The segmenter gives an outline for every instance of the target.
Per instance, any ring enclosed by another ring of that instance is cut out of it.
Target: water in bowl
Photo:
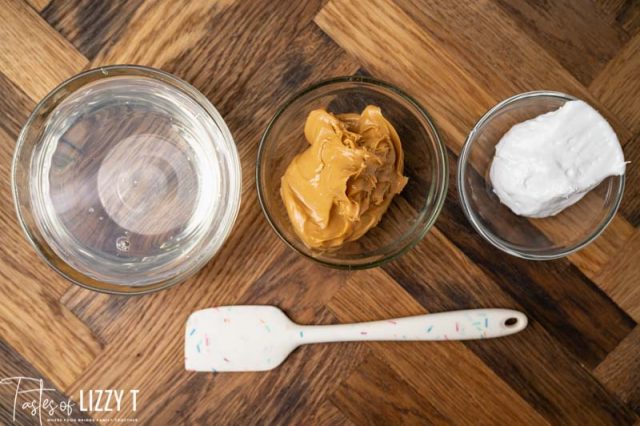
[[[61,102],[51,114],[30,167],[31,183],[32,205],[40,210],[38,226],[58,256],[75,269],[97,280],[120,284],[141,285],[174,275],[183,258],[197,255],[197,247],[215,218],[220,202],[220,161],[216,141],[224,138],[203,107],[185,93],[168,84],[150,78],[129,76],[107,78],[88,84]]]

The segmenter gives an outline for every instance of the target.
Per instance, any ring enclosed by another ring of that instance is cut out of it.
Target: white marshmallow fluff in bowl
[[[458,189],[463,210],[474,228],[490,243],[509,254],[532,260],[546,260],[562,257],[581,249],[599,236],[614,217],[622,198],[626,165],[621,147],[614,130],[604,117],[591,105],[572,96],[557,92],[537,91],[520,94],[501,102],[485,114],[470,132],[460,156],[458,168]]]

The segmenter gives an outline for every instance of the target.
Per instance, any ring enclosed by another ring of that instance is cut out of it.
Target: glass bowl
[[[201,268],[218,250],[230,232],[239,209],[241,184],[240,165],[235,143],[222,117],[205,97],[189,84],[167,73],[146,67],[119,65],[86,71],[62,83],[38,104],[20,133],[14,155],[12,175],[14,199],[20,223],[29,241],[51,267],[73,282],[90,289],[112,293],[135,294],[161,289],[183,280]]]
[[[350,76],[337,78],[315,84],[295,95],[280,108],[267,126],[260,143],[257,160],[257,189],[260,203],[266,218],[280,238],[288,245],[299,253],[322,264],[336,268],[359,269],[377,266],[405,252],[422,239],[434,223],[442,207],[446,195],[448,174],[446,151],[432,120],[422,107],[408,95],[388,83],[361,76]],[[333,113],[361,112],[368,105],[376,105],[380,107],[384,116],[397,129],[405,155],[404,175],[408,177],[408,182],[402,192],[395,197],[379,224],[367,232],[362,238],[345,244],[338,249],[331,251],[313,250],[304,245],[293,230],[280,194],[281,178],[292,159],[308,147],[303,131],[307,116],[313,109],[324,108]]]
[[[613,218],[620,204],[624,188],[624,175],[607,178],[578,202],[554,216],[536,219],[518,216],[500,202],[493,190],[489,174],[495,147],[505,133],[515,124],[557,109],[567,102],[578,98],[563,93],[543,91],[535,91],[516,95],[496,105],[479,120],[467,138],[459,159],[457,176],[460,199],[466,216],[476,230],[488,241],[496,247],[512,255],[531,260],[549,260],[563,257],[584,247],[596,239],[604,230]]]

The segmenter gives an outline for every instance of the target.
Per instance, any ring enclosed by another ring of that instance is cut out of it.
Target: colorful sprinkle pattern
[[[217,372],[222,371],[259,371],[274,368],[284,360],[292,349],[301,344],[334,341],[377,340],[447,340],[480,339],[509,334],[518,330],[507,331],[503,323],[506,319],[515,315],[523,319],[526,327],[526,318],[517,312],[497,309],[461,311],[402,318],[334,327],[330,326],[303,327],[295,325],[277,308],[265,306],[236,306],[223,309],[207,309],[195,312],[188,319],[185,334],[185,365],[188,370]]]

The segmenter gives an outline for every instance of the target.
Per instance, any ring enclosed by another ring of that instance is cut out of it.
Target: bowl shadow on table
[[[307,250],[307,254],[321,261],[326,257],[346,259],[357,259],[365,252],[372,263],[388,260],[385,252],[389,247],[412,246],[411,239],[415,239],[416,232],[423,232],[426,211],[434,203],[435,191],[432,184],[435,172],[430,166],[435,162],[434,153],[425,142],[430,136],[426,134],[422,124],[401,105],[386,101],[383,94],[364,93],[347,97],[336,96],[312,102],[303,110],[296,111],[289,121],[296,125],[280,130],[280,145],[291,148],[274,153],[271,163],[272,173],[263,202],[268,205],[272,218],[287,241],[301,252],[305,252],[302,243],[295,233],[288,219],[287,213],[279,193],[281,178],[293,158],[308,147],[308,143],[304,137],[304,122],[309,112],[317,108],[324,108],[335,114],[360,112],[368,105],[379,105],[383,114],[398,132],[405,154],[404,161],[404,175],[408,177],[408,183],[400,194],[395,197],[378,225],[373,228],[358,240],[346,243],[338,249],[327,252]]]
[[[469,204],[477,222],[495,239],[510,250],[526,253],[531,256],[547,256],[567,252],[569,248],[578,247],[606,223],[607,218],[597,213],[610,209],[616,198],[616,189],[620,183],[620,177],[608,177],[578,202],[554,216],[543,218],[529,218],[516,215],[502,203],[494,192],[490,177],[491,162],[495,151],[494,147],[506,132],[514,125],[560,107],[565,101],[559,99],[555,102],[549,102],[538,105],[531,105],[524,109],[508,106],[484,126],[474,142],[477,146],[471,150],[467,163],[464,184]]]

